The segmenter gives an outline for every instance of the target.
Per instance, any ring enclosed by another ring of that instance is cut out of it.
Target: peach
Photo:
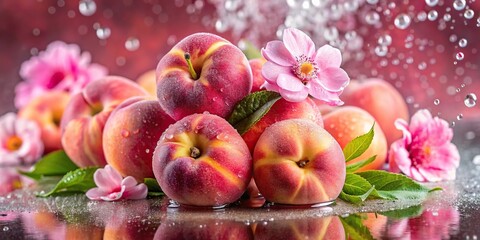
[[[105,124],[112,111],[122,102],[126,99],[135,96],[147,95],[148,93],[134,82],[125,78],[116,76],[111,76],[90,82],[80,93],[73,95],[66,108],[61,121],[62,136],[61,140],[63,148],[72,161],[80,167],[95,166],[105,166],[106,162],[103,150],[102,137]]]
[[[319,127],[323,127],[323,121],[322,116],[315,103],[309,98],[301,102],[290,102],[282,98],[275,102],[267,114],[264,116],[256,123],[246,132],[242,136],[250,150],[253,155],[254,148],[260,136],[265,130],[266,128],[275,123],[283,120],[292,119],[307,119],[312,121],[316,123]]]
[[[287,239],[292,240],[299,239],[345,239],[345,230],[338,216],[329,216],[331,217],[313,218],[307,218],[288,220],[281,220],[270,222],[267,224],[258,224],[255,230],[255,239]]]
[[[368,132],[375,122],[374,132],[374,136],[371,144],[365,152],[356,159],[346,163],[349,164],[368,159],[374,155],[377,155],[375,161],[357,170],[360,171],[375,169],[381,169],[386,161],[387,153],[387,143],[386,138],[379,124],[375,120],[375,118],[366,111],[360,108],[352,106],[345,106],[339,108],[324,116],[324,127],[338,142],[343,149],[353,139]]]
[[[252,88],[251,92],[256,92],[261,90],[261,87],[264,83],[266,81],[261,72],[262,72],[262,70],[263,64],[267,61],[263,58],[256,58],[258,59],[253,59],[249,60],[249,64],[252,70],[253,81]]]
[[[193,114],[182,119],[169,127],[162,135],[155,150],[153,158],[153,169],[155,177],[163,191],[167,196],[181,204],[199,206],[221,206],[239,199],[246,189],[252,174],[252,160],[247,146],[237,131],[224,119],[212,114]]]
[[[156,74],[155,70],[151,70],[144,73],[137,78],[136,82],[151,95],[153,96],[157,96],[156,87]]]
[[[106,122],[103,133],[103,146],[106,162],[118,171],[124,176],[132,176],[142,183],[145,178],[154,178],[152,167],[152,160],[153,152],[161,135],[167,127],[175,121],[163,111],[156,97],[147,96],[129,98],[116,107]]]
[[[202,113],[207,111],[225,118],[229,116],[237,102],[250,93],[252,86],[252,72],[245,55],[235,45],[216,35],[207,33],[196,33],[185,38],[173,47],[159,62],[156,70],[157,88],[157,95],[162,107],[173,119],[177,120],[194,113]]]
[[[311,121],[303,119],[290,119],[275,123],[266,129],[259,139],[255,147],[253,158],[254,178],[259,190],[267,201],[284,204],[310,204],[325,203],[335,200],[341,192],[346,177],[345,160],[342,150],[339,145],[329,133]]]
[[[397,89],[387,82],[381,79],[367,79],[369,80],[358,81],[351,81],[349,85],[345,89],[342,95],[342,99],[345,103],[345,105],[357,106],[369,112],[376,120],[385,134],[388,146],[396,140],[402,137],[401,131],[397,130],[394,125],[394,121],[399,118],[406,120],[409,119],[408,107],[404,99]]]
[[[66,92],[60,91],[53,91],[42,94],[31,101],[19,111],[19,116],[23,118],[35,121],[39,126],[41,130],[41,137],[45,147],[45,153],[61,149],[62,148],[61,141],[61,135],[60,122],[64,111],[70,99],[70,95]]]

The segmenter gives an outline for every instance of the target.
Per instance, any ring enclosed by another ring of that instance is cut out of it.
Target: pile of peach
[[[92,82],[80,93],[72,97],[62,117],[62,144],[69,157],[80,167],[111,165],[124,176],[132,176],[139,181],[155,177],[167,196],[181,204],[200,206],[219,206],[237,201],[247,190],[251,194],[258,190],[268,201],[286,204],[313,204],[331,201],[337,198],[341,191],[345,180],[345,159],[342,149],[350,140],[367,132],[375,121],[375,136],[369,148],[358,160],[377,155],[375,162],[369,168],[382,168],[387,156],[387,144],[400,137],[401,133],[394,128],[393,123],[396,118],[408,119],[408,111],[403,99],[393,87],[381,80],[372,80],[361,82],[352,81],[341,97],[348,106],[335,108],[308,98],[302,102],[289,102],[283,99],[276,101],[267,113],[242,135],[226,120],[239,102],[252,92],[259,91],[264,80],[261,75],[262,59],[248,60],[241,50],[226,40],[213,34],[200,33],[189,36],[181,41],[161,59],[155,72],[156,85],[151,74],[143,77],[139,84],[120,77],[112,76]]]

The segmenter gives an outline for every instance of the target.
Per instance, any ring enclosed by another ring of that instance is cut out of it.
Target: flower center
[[[10,151],[15,151],[19,149],[22,146],[23,142],[21,138],[15,135],[8,138],[5,144],[6,149]]]
[[[296,58],[296,63],[292,68],[292,69],[295,74],[304,84],[313,79],[317,77],[318,69],[319,71],[317,64],[310,58],[304,55],[300,55],[302,56]]]
[[[52,75],[49,82],[48,82],[46,87],[49,89],[53,89],[54,88],[65,78],[65,74],[63,72],[59,71],[58,71],[53,74]]]

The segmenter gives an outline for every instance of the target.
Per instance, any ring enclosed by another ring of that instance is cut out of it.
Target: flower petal
[[[334,92],[341,91],[349,84],[350,80],[349,76],[348,75],[343,69],[339,68],[331,67],[327,67],[329,68],[322,69],[318,75],[319,81],[320,79],[320,84],[328,91]]]
[[[278,78],[279,74],[291,74],[291,68],[289,67],[282,66],[272,62],[268,61],[263,65],[262,70],[262,76],[268,81],[272,82],[276,82],[277,78]]]
[[[292,55],[286,48],[284,44],[280,41],[276,40],[275,41],[271,41],[267,43],[266,47],[261,49],[262,56],[269,61],[271,61],[279,65],[286,66],[291,66],[295,64],[296,62],[295,58]]]
[[[405,144],[410,144],[412,141],[412,136],[408,129],[408,123],[403,119],[396,119],[394,123],[395,127],[399,130],[402,131],[403,135],[403,139],[401,140],[405,141]]]
[[[305,85],[296,77],[292,74],[287,74],[281,73],[283,74],[279,74],[279,75],[276,82],[279,88],[282,89],[286,90],[290,92],[296,92],[305,91],[306,89]]]
[[[123,179],[121,185],[126,187],[127,189],[135,186],[138,184],[136,180],[136,179],[131,176],[127,176],[127,177]]]
[[[121,191],[118,191],[112,192],[106,195],[102,196],[100,196],[100,199],[106,201],[115,201],[123,198],[126,187],[124,186],[122,186],[120,190]]]
[[[126,190],[124,194],[124,199],[144,199],[146,198],[148,193],[148,189],[146,185],[144,183],[140,183],[139,185],[132,187]]]
[[[277,83],[273,83],[273,84],[266,81],[267,82],[264,82],[260,88],[264,88],[269,91],[274,91],[279,93],[280,92],[279,87],[275,84]]]
[[[418,132],[423,130],[426,125],[431,121],[432,121],[432,117],[431,113],[427,110],[426,109],[422,109],[418,111],[411,117],[409,128],[409,131],[414,135]]]
[[[329,45],[324,45],[317,50],[315,57],[315,61],[321,69],[332,67],[339,68],[341,64],[342,60],[342,56],[340,50]]]
[[[329,105],[334,106],[339,106],[344,104],[343,102],[339,97],[340,93],[334,92],[330,92],[324,89],[323,86],[313,80],[306,85],[309,87],[309,94],[313,97],[326,103]]]
[[[406,150],[404,142],[402,140],[398,140],[394,142],[391,145],[389,152],[389,163],[390,171],[395,172],[407,172],[411,166],[411,160],[409,157],[409,152]]]
[[[300,102],[305,100],[308,96],[308,92],[306,88],[304,88],[304,90],[296,92],[291,92],[287,90],[280,88],[279,91],[280,95],[286,100],[292,102]]]
[[[308,57],[313,58],[315,53],[315,47],[314,43],[308,35],[301,31],[297,29],[293,28],[286,28],[283,33],[283,42],[288,50],[294,57],[298,57],[304,55]]]
[[[93,188],[89,190],[86,192],[86,196],[91,200],[98,200],[102,199],[100,197],[105,195],[108,194],[100,189],[101,188],[96,187],[98,188]]]
[[[122,179],[121,175],[109,165],[106,165],[104,169],[98,169],[94,174],[94,180],[97,186],[104,191],[108,192],[112,192],[116,190],[115,189],[119,188],[121,183]]]

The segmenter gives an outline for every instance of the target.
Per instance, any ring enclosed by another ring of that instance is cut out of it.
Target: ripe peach
[[[252,86],[252,76],[251,69],[245,56],[240,49],[226,40],[216,35],[208,33],[196,33],[187,37],[174,46],[159,62],[156,70],[157,88],[157,95],[162,107],[173,119],[177,120],[194,113],[202,113],[207,111],[225,118],[229,116],[237,102],[250,93]]]
[[[253,81],[251,93],[252,92],[260,91],[261,89],[261,87],[264,83],[266,81],[261,72],[262,72],[262,70],[263,64],[267,61],[263,58],[259,58],[257,59],[253,59],[249,60],[249,64],[252,70]]]
[[[110,76],[105,78],[90,82],[80,93],[73,95],[65,110],[64,114],[61,121],[62,137],[62,145],[65,151],[72,161],[80,167],[95,166],[102,166],[106,165],[102,142],[103,129],[110,114],[118,105],[126,99],[133,96],[139,96],[148,94],[139,86],[134,82],[125,78],[116,76]]]
[[[342,150],[339,145],[329,133],[311,121],[303,119],[291,119],[278,122],[268,127],[260,137],[256,145],[253,156],[254,178],[259,190],[267,201],[284,204],[314,204],[332,201],[338,197],[344,184],[346,174],[345,165],[345,160]]]
[[[154,174],[160,186],[167,196],[181,204],[200,206],[221,206],[232,202],[238,199],[246,189],[252,174],[252,160],[247,146],[236,130],[224,119],[212,114],[193,114],[182,119],[169,127],[163,134],[155,150],[153,158],[153,168]]]
[[[175,121],[162,110],[156,97],[147,96],[129,98],[116,107],[106,122],[103,134],[103,148],[106,158],[106,162],[118,171],[124,176],[132,176],[142,183],[145,178],[153,178],[152,161],[153,152],[161,135],[168,126]]]
[[[374,155],[377,155],[375,161],[359,170],[360,171],[375,169],[381,169],[386,161],[387,153],[387,145],[386,138],[379,124],[375,121],[374,117],[364,110],[360,108],[352,106],[345,106],[339,108],[324,116],[324,127],[338,142],[343,149],[350,141],[359,136],[368,132],[375,122],[374,132],[374,136],[371,144],[365,152],[355,160],[350,161],[348,164],[354,163],[363,160],[365,160]]]
[[[267,114],[264,116],[254,125],[246,132],[242,136],[250,150],[253,155],[254,148],[260,136],[265,130],[266,128],[275,123],[283,120],[292,119],[308,119],[316,123],[319,127],[323,127],[323,121],[322,116],[316,105],[312,100],[308,98],[301,102],[290,102],[282,98],[275,102]]]
[[[51,92],[45,93],[35,98],[19,111],[19,116],[23,118],[33,120],[40,126],[41,132],[41,137],[44,144],[46,153],[57,150],[62,149],[61,140],[60,122],[64,111],[70,99],[70,95],[66,92],[60,91],[53,91]]]
[[[369,112],[376,120],[386,136],[388,146],[396,140],[402,137],[401,131],[397,130],[394,125],[394,121],[398,118],[409,119],[408,107],[404,99],[397,89],[387,82],[380,79],[370,79],[362,81],[351,81],[349,85],[345,89],[342,95],[342,99],[345,103],[345,105],[357,106]]]
[[[156,74],[155,70],[151,70],[144,73],[137,78],[136,82],[151,95],[153,96],[157,96],[156,87]]]

